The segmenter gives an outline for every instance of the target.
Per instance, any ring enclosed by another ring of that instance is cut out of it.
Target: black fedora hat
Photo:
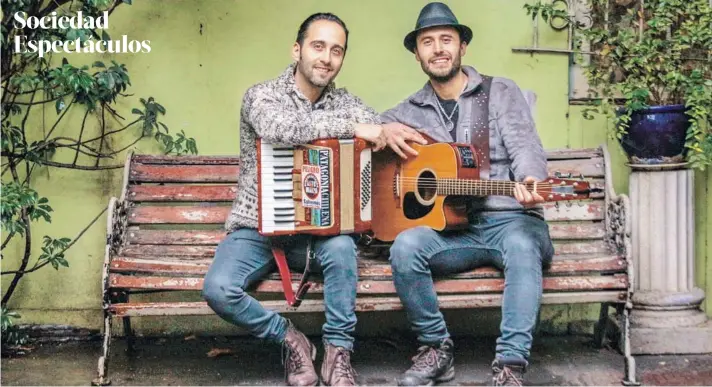
[[[468,27],[459,23],[456,17],[447,5],[440,2],[432,2],[423,7],[417,19],[415,29],[405,36],[404,45],[409,51],[414,52],[416,45],[416,37],[419,32],[427,28],[439,26],[450,26],[455,28],[459,31],[461,39],[469,44],[472,38],[472,30]]]

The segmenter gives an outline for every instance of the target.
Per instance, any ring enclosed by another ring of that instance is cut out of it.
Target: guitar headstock
[[[537,193],[543,197],[547,201],[577,200],[588,199],[591,193],[601,192],[602,188],[592,188],[590,182],[585,180],[581,175],[579,179],[572,179],[570,174],[566,176],[558,173],[553,177],[549,177],[541,182],[537,183]]]

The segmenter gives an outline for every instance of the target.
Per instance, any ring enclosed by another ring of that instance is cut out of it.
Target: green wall
[[[109,33],[115,38],[124,35],[135,40],[150,40],[151,53],[94,56],[74,54],[68,58],[74,64],[113,59],[126,65],[130,71],[133,97],[126,98],[120,107],[128,118],[132,107],[138,106],[138,97],[153,96],[168,109],[164,121],[175,132],[181,130],[196,138],[201,155],[236,154],[238,150],[238,117],[242,94],[252,84],[278,75],[290,61],[290,51],[298,26],[305,17],[316,11],[331,11],[343,17],[351,32],[348,55],[337,83],[358,95],[379,111],[389,108],[423,85],[425,78],[414,58],[402,45],[403,36],[413,27],[419,11],[427,1],[416,0],[302,1],[193,0],[136,0],[132,6],[122,6],[111,16]],[[538,97],[535,119],[545,148],[594,147],[606,141],[605,126],[600,122],[581,119],[581,108],[568,105],[568,58],[563,55],[512,54],[511,48],[531,45],[531,24],[523,9],[524,0],[460,0],[448,2],[461,21],[473,29],[475,35],[463,63],[476,66],[481,72],[513,78],[522,88],[535,91]],[[94,328],[101,327],[100,298],[100,271],[104,253],[105,221],[104,217],[69,251],[70,268],[57,272],[50,268],[39,271],[23,281],[10,305],[23,315],[22,322],[65,324]],[[50,199],[55,210],[53,224],[34,228],[36,247],[44,234],[73,237],[108,203],[109,197],[120,195],[122,171],[102,172],[81,172],[52,169],[39,172],[35,182],[37,189]],[[712,181],[709,174],[698,174],[697,283],[712,295],[712,264],[707,265],[712,231],[706,221],[712,214],[709,204]],[[167,319],[145,319],[134,324],[140,330],[170,333],[202,329],[215,331],[230,328],[216,318],[191,317]],[[598,312],[592,307],[545,307],[543,316],[552,330],[565,330],[569,322],[594,319]],[[624,158],[616,144],[609,143],[614,162],[615,188],[620,192],[627,192],[627,170]],[[466,325],[475,320],[483,332],[497,332],[497,319],[480,311],[466,315],[460,323]],[[563,49],[566,45],[566,35],[543,27],[539,45]],[[77,110],[59,130],[73,134],[82,119]],[[139,153],[156,152],[152,139],[138,144],[135,151]],[[12,254],[8,253],[2,263],[5,270],[14,267]],[[48,108],[44,118],[50,123],[55,112]],[[378,321],[379,317],[364,314],[362,320]],[[60,154],[58,159],[71,160],[72,154]],[[402,315],[394,314],[396,321],[403,323]],[[32,119],[39,125],[42,117],[36,116]],[[707,299],[707,310],[712,311],[712,303]],[[3,289],[7,286],[8,278],[3,278]]]

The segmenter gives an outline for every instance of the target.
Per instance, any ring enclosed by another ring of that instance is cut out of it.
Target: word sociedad
[[[149,53],[151,49],[149,40],[138,41],[134,40],[129,40],[127,36],[123,35],[120,40],[96,40],[90,39],[82,42],[80,38],[65,41],[57,40],[30,40],[24,35],[16,35],[14,41],[14,53],[36,53],[41,57],[48,53]],[[50,16],[41,17],[33,16],[28,17],[26,12],[15,12],[14,17],[14,27],[21,30],[30,29],[102,29],[108,29],[108,11],[104,11],[101,16],[95,17],[83,15],[81,10],[74,16],[57,16],[57,12],[52,12]]]

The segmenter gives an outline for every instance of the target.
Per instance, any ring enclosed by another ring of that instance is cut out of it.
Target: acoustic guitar
[[[466,202],[469,197],[495,195],[514,196],[515,181],[485,180],[480,179],[479,161],[478,154],[472,144],[450,143],[430,143],[426,145],[411,143],[410,146],[418,152],[418,156],[411,156],[407,159],[403,159],[388,148],[372,154],[372,237],[383,242],[392,242],[401,231],[418,226],[427,226],[439,231],[466,227],[468,223],[466,208]],[[589,182],[584,180],[551,177],[539,182],[524,184],[528,191],[537,193],[547,201],[554,201],[587,199],[590,193],[601,189],[591,189]]]

